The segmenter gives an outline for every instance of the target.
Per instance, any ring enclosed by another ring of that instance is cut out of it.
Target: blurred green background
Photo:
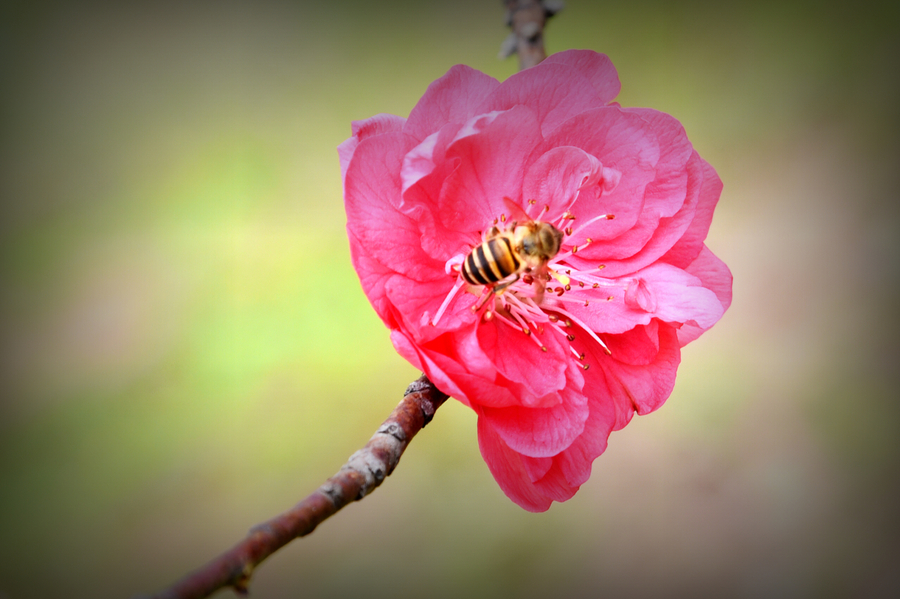
[[[158,590],[238,541],[247,530],[313,491],[365,442],[418,374],[394,353],[385,330],[362,294],[349,262],[336,145],[348,136],[350,121],[385,111],[406,116],[428,84],[458,62],[504,79],[515,71],[515,61],[495,58],[505,32],[500,1],[450,2],[17,3],[0,15],[0,194],[0,599],[128,596]],[[474,415],[454,401],[442,408],[382,488],[266,561],[250,587],[254,597],[891,597],[900,595],[900,410],[897,387],[900,286],[900,67],[896,3],[571,1],[547,28],[547,49],[588,48],[608,53],[620,71],[622,105],[655,107],[679,117],[699,152],[717,168],[726,187],[707,243],[735,272],[734,304],[718,326],[686,349],[675,392],[663,409],[616,434],[579,495],[541,515],[527,514],[504,497],[478,455]]]

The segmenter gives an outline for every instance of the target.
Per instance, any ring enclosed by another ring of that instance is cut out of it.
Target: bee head
[[[536,221],[526,225],[527,231],[521,238],[521,250],[524,255],[528,256],[540,261],[545,262],[554,257],[559,251],[564,233],[549,223]]]

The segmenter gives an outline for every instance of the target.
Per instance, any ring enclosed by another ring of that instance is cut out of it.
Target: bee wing
[[[528,215],[524,208],[518,204],[512,199],[506,196],[502,198],[505,206],[509,213],[509,220],[528,223],[533,221],[534,219]]]

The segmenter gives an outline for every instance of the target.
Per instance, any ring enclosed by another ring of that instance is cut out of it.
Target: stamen
[[[608,355],[611,355],[611,352],[607,346],[599,337],[595,332],[590,329],[587,325],[571,314],[557,307],[556,310],[567,317],[566,325],[570,327],[572,322],[576,323],[596,341],[597,341]]]
[[[585,222],[575,229],[573,233],[569,234],[570,236],[576,234],[584,229],[591,224],[599,220],[605,219],[608,220],[612,220],[616,217],[611,214],[602,214],[591,219]]]
[[[454,297],[465,282],[460,276],[455,284],[444,300],[438,311],[433,318],[430,324],[435,327],[438,322]]]

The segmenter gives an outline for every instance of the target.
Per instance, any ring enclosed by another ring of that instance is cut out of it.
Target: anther
[[[566,291],[570,291],[571,290],[571,286],[570,284],[566,284],[564,288]]]
[[[569,341],[574,341],[575,337],[574,335],[569,334],[566,336]]]
[[[567,328],[571,328],[573,325],[571,320],[567,319],[565,321],[565,325]]]
[[[584,307],[587,307],[589,305],[589,301],[587,299],[584,304]]]
[[[559,318],[557,315],[553,314],[549,314],[548,317],[549,320],[554,323],[557,322],[558,322]]]
[[[579,281],[579,283],[578,281],[579,287],[583,288],[584,287],[584,283],[583,281]]]
[[[569,227],[564,230],[564,231],[567,236],[571,236],[573,231],[574,230],[570,227]]]
[[[527,274],[522,277],[522,281],[527,285],[531,285],[534,281],[533,275]]]
[[[483,316],[483,320],[486,322],[492,321],[493,317],[493,312],[490,310],[486,310]]]
[[[578,248],[577,244],[576,246],[573,246],[572,253],[577,253],[578,249]]]
[[[546,347],[546,346],[541,345],[543,346],[541,346],[541,351],[546,353],[548,351]]]
[[[612,301],[614,300],[614,296],[608,296],[607,299],[607,301]]]
[[[593,283],[592,288],[595,289],[599,287],[599,283]]]
[[[532,199],[529,199],[528,202],[529,205],[534,205],[536,204],[536,200]]]
[[[597,267],[599,271],[600,270],[607,268],[605,264],[601,264]]]
[[[556,294],[561,297],[563,295],[564,291],[565,290],[561,287],[557,287],[555,290]]]
[[[611,220],[615,219],[615,215],[613,214],[609,214],[607,215],[606,216],[607,220]]]
[[[589,369],[590,365],[589,364],[585,364],[582,366],[585,371]]]
[[[527,335],[531,335],[531,331],[530,329],[526,327],[522,327],[522,332]]]

